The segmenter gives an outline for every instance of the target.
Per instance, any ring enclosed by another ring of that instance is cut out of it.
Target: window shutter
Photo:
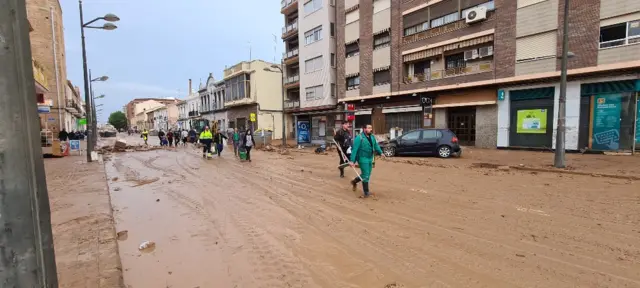
[[[555,30],[548,32],[524,37],[516,39],[516,59],[517,61],[534,59],[552,56],[556,56],[557,46],[557,35]]]

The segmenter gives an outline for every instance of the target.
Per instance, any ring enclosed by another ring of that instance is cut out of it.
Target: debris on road
[[[120,178],[117,177],[113,177],[112,180],[113,181],[115,182],[116,181]]]
[[[145,241],[139,245],[139,250],[145,252],[150,252],[154,250],[156,246],[156,243],[151,241]]]
[[[120,242],[121,241],[127,240],[128,236],[128,230],[125,230],[117,232],[117,238]]]

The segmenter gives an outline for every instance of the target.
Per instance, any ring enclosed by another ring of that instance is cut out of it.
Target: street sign
[[[79,151],[80,149],[80,141],[78,140],[70,140],[70,150],[73,151]]]
[[[256,122],[256,114],[254,113],[250,113],[250,121],[252,122]]]

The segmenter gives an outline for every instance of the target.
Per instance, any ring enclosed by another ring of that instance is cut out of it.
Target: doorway
[[[469,146],[475,146],[476,132],[476,106],[472,107],[449,108],[448,113],[448,126],[450,130],[454,132],[459,140],[460,145]]]

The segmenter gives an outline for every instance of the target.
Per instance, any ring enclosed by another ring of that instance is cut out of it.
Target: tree
[[[118,130],[127,128],[127,120],[126,116],[123,112],[119,111],[118,111],[111,113],[108,120],[108,123],[112,125]]]

